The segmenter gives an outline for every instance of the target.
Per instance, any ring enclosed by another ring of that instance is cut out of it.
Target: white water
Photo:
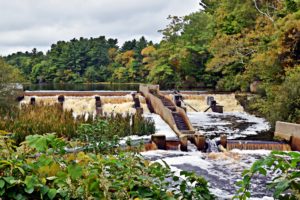
[[[160,135],[165,135],[167,140],[176,140],[178,138],[176,134],[174,132],[169,126],[159,115],[152,113],[145,113],[143,116],[147,118],[151,118],[154,121],[156,130],[155,133],[155,134]]]
[[[165,135],[167,140],[177,140],[177,136],[174,132],[159,115],[152,113],[145,113],[142,115],[146,118],[152,119],[154,121],[155,127],[155,134],[158,135]],[[126,141],[129,140],[137,144],[139,140],[140,141],[144,141],[146,143],[150,142],[151,138],[151,135],[145,136],[140,136],[135,135],[131,136],[125,137],[121,139],[120,144],[122,145],[126,144]]]
[[[134,108],[133,109],[134,103],[131,95],[126,95],[124,96],[100,96],[101,100],[103,112],[108,114],[113,113],[128,113],[132,114],[136,112]],[[73,110],[75,116],[82,115],[87,114],[85,113],[91,114],[95,114],[96,107],[95,102],[95,96],[85,96],[81,97],[71,96],[65,96],[65,100],[62,107],[66,110]],[[35,96],[37,106],[42,104],[47,105],[53,105],[58,103],[58,96],[42,96],[44,97]],[[23,100],[19,104],[29,104],[31,97],[25,96]]]
[[[207,152],[219,152],[218,147],[215,140],[213,140],[207,139],[206,142],[208,146],[207,148]]]
[[[248,114],[244,112],[226,112],[222,114],[216,113],[191,112],[187,113],[187,114],[193,126],[201,132],[207,136],[216,140],[223,134],[227,135],[228,139],[233,139],[241,137],[245,137],[251,135],[256,135],[261,132],[270,130],[270,125],[265,119],[261,118]]]
[[[219,104],[224,106],[224,111],[227,112],[236,111],[242,112],[244,111],[242,107],[235,98],[235,94],[219,94],[213,95],[202,94],[200,95],[183,95],[185,102],[189,104],[195,108],[199,111],[204,111],[207,107],[206,100],[207,96],[213,96],[218,103]],[[103,105],[104,112],[111,113],[113,112],[118,113],[126,113],[124,112],[134,113],[134,109],[132,109],[133,103],[132,95],[128,95],[120,96],[101,96],[101,102]],[[93,113],[94,111],[95,104],[94,100],[95,96],[74,97],[70,96],[65,96],[65,105],[66,109],[76,110],[76,114]],[[41,97],[37,96],[36,99],[36,103],[38,104],[42,103],[51,105],[57,103],[58,96],[45,96]],[[144,113],[149,113],[149,111],[144,97],[138,94]],[[21,101],[21,104],[29,104],[31,97],[25,96],[24,100]],[[51,93],[66,92],[71,93],[75,91],[45,91]],[[194,111],[189,107],[186,108],[188,112]],[[33,91],[36,92],[46,92],[44,91]],[[126,92],[125,90],[121,92]]]
[[[175,172],[176,175],[180,176],[180,171],[184,170],[188,171],[192,171],[199,175],[203,176],[209,183],[210,191],[219,199],[232,199],[238,187],[234,184],[241,179],[243,170],[250,168],[253,163],[259,158],[268,155],[270,151],[259,150],[253,151],[239,151],[239,150],[223,153],[210,153],[192,152],[170,151],[156,150],[154,151],[142,152],[142,155],[153,162],[160,162],[163,166],[165,161],[170,166],[171,170]],[[252,199],[258,199],[271,200],[271,192],[266,189],[266,178],[262,176],[258,176],[253,179],[252,195]]]
[[[213,96],[216,101],[217,101],[218,105],[220,105],[224,106],[224,112],[243,112],[244,110],[243,108],[236,99],[235,96],[235,94],[202,94],[198,95],[183,95],[184,101],[185,102],[195,108],[197,111],[202,112],[203,112],[209,107],[206,100],[208,96]],[[189,107],[187,107],[187,111],[190,112],[195,112]],[[212,112],[210,108],[208,111],[208,112]]]
[[[65,97],[65,101],[63,105],[63,108],[66,110],[73,110],[73,114],[76,115],[82,115],[87,113],[90,114],[94,114],[96,109],[95,102],[95,98],[93,97]]]

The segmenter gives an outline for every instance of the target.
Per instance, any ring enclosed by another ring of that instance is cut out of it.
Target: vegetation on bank
[[[9,132],[14,133],[14,138],[18,144],[25,140],[26,136],[30,135],[52,133],[56,133],[58,137],[63,137],[69,139],[73,138],[73,139],[84,135],[84,137],[92,136],[97,139],[104,137],[107,139],[112,139],[115,135],[119,138],[131,135],[152,135],[155,131],[154,123],[151,119],[145,118],[137,114],[133,116],[129,114],[124,115],[120,114],[113,114],[105,116],[100,116],[95,119],[90,115],[86,120],[85,116],[78,116],[75,121],[71,111],[64,111],[60,105],[48,106],[50,105],[36,105],[34,106],[23,106],[22,109],[16,108],[2,116],[0,116],[0,130],[4,130]],[[90,141],[98,141],[91,138]]]

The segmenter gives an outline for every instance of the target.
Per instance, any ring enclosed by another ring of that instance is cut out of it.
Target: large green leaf
[[[0,189],[2,189],[5,185],[5,181],[4,180],[0,180]]]
[[[54,199],[57,193],[57,190],[55,189],[49,189],[49,190],[47,194],[50,200],[51,198],[51,200]]]
[[[75,180],[82,176],[83,171],[82,167],[81,167],[78,165],[70,165],[68,168],[68,172],[73,180]]]

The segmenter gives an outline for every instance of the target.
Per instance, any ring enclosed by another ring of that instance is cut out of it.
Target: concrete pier
[[[155,134],[151,136],[151,141],[155,143],[158,149],[165,150],[166,150],[166,136],[164,135],[155,135]]]
[[[283,139],[290,143],[292,150],[296,151],[300,151],[300,124],[289,123],[285,122],[278,121],[276,122],[275,133],[275,137],[278,137]]]

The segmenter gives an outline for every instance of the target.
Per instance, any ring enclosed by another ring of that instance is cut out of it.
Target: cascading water
[[[55,105],[53,104],[58,103],[57,97],[49,96],[45,96],[41,97],[37,96],[38,97],[34,97],[37,104],[51,105]],[[20,103],[20,105],[25,105],[30,103],[30,99],[33,97],[30,96],[25,96],[23,100]]]
[[[140,104],[143,109],[143,113],[150,113],[149,109],[147,105],[145,97],[144,97],[140,95],[138,96],[139,98]]]
[[[136,112],[134,105],[133,97],[129,94],[122,96],[100,96],[102,108],[103,113],[109,114],[114,113],[128,113],[132,114]],[[74,116],[83,115],[89,114],[94,115],[96,111],[96,107],[95,96],[64,96],[63,108],[66,110],[73,110]],[[37,105],[53,105],[58,103],[58,95],[54,96],[38,96],[34,97]],[[141,106],[143,109],[144,113],[150,113],[145,102],[144,97],[140,96],[139,97],[141,100]],[[25,96],[23,100],[19,104],[21,105],[31,104],[30,103],[31,96]]]
[[[196,111],[191,108],[193,108],[200,112],[204,112],[207,108],[207,104],[206,100],[208,96],[213,96],[217,103],[223,106],[224,106],[224,112],[233,112],[231,111],[239,112],[243,112],[244,110],[235,97],[235,94],[209,94],[191,95],[183,94],[184,102],[191,106],[190,108],[188,105],[187,110],[189,112],[194,112]],[[208,111],[211,112],[211,110]]]
[[[208,140],[206,140],[207,146],[207,150],[205,151],[210,153],[211,152],[219,152],[217,144],[215,140],[206,139]]]
[[[66,97],[64,102],[63,107],[65,110],[72,110],[75,116],[76,115],[80,115],[88,113],[88,114],[92,114],[94,113],[96,109],[95,102],[95,98],[93,97]]]
[[[115,113],[131,113],[129,114],[135,113],[135,109],[133,107],[134,104],[133,99],[131,95],[127,95],[123,96],[100,96],[102,105],[103,104],[102,109],[103,107],[103,113],[108,113],[106,114]]]

